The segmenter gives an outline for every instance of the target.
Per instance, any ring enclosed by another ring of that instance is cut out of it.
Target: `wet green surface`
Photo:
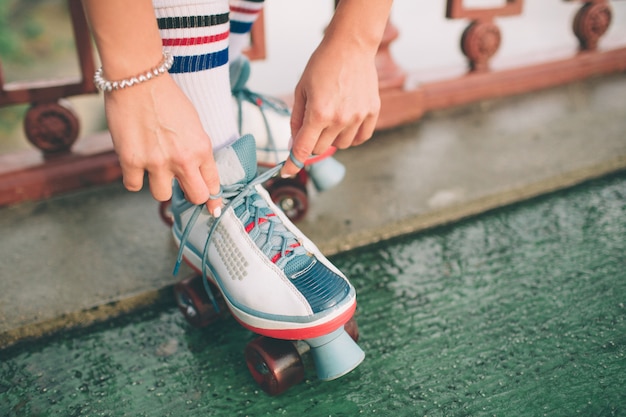
[[[351,277],[359,293],[358,317],[366,360],[356,371],[337,381],[323,383],[316,380],[309,364],[307,381],[277,398],[268,397],[254,385],[243,360],[242,349],[253,336],[228,318],[203,331],[189,327],[173,306],[164,306],[81,332],[74,332],[0,352],[0,416],[235,416],[239,415],[338,416],[374,415],[389,416],[458,416],[473,415],[524,416],[601,416],[626,415],[626,173],[445,227],[335,257],[334,261]]]

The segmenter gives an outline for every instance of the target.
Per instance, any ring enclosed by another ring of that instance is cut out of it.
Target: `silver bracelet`
[[[114,81],[109,81],[103,77],[103,68],[101,67],[95,72],[93,80],[97,89],[103,92],[109,92],[133,86],[133,85],[145,82],[166,72],[172,67],[174,60],[173,55],[168,51],[163,51],[163,58],[159,64],[155,67],[142,74],[130,78]]]

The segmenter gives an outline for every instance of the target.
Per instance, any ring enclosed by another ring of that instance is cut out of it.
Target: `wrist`
[[[388,19],[391,5],[391,0],[377,0],[373,2],[369,0],[342,0],[339,1],[332,19],[325,33],[324,42],[338,43],[341,47],[350,48],[354,51],[358,51],[374,55],[379,48]]]
[[[119,79],[131,76],[151,68],[161,60],[162,44],[151,0],[82,0],[90,24],[103,68],[103,75],[109,79]]]
[[[102,67],[102,73],[105,78],[112,80],[127,78],[143,72],[156,66],[160,63],[163,58],[163,52],[162,48],[159,44],[158,47],[151,48],[147,51],[137,51],[125,50],[118,48],[103,48],[100,54]]]
[[[161,60],[155,65],[137,72],[135,72],[122,78],[109,78],[108,73],[106,77],[102,66],[94,73],[94,82],[99,91],[110,92],[134,86],[134,85],[146,82],[165,73],[171,68],[174,61],[173,55],[166,51],[162,52]]]

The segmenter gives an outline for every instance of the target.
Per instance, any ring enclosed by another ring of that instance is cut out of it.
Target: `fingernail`
[[[218,218],[220,217],[222,212],[221,207],[218,207],[213,210],[213,217]]]

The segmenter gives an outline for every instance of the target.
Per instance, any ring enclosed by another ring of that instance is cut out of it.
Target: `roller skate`
[[[364,359],[364,353],[355,342],[358,333],[353,317],[356,307],[355,289],[341,272],[325,258],[313,243],[303,235],[274,203],[262,184],[280,171],[281,163],[258,175],[255,141],[251,135],[245,135],[233,144],[214,153],[222,184],[222,197],[225,205],[219,218],[212,217],[204,205],[194,205],[185,200],[182,189],[175,182],[171,206],[172,232],[179,251],[175,273],[184,259],[199,275],[183,281],[174,288],[179,308],[192,324],[200,326],[211,322],[211,318],[226,307],[242,326],[262,336],[250,342],[246,350],[246,360],[252,375],[265,391],[273,395],[279,394],[304,377],[301,354],[310,349],[320,379],[327,380],[338,378],[356,367]]]
[[[255,137],[257,146],[257,160],[260,170],[268,169],[287,159],[290,149],[291,130],[290,125],[290,108],[280,99],[260,95],[249,90],[246,86],[250,73],[250,62],[243,56],[229,63],[231,86],[235,113],[241,134],[251,134]],[[341,182],[345,174],[345,167],[332,156],[337,150],[333,147],[323,155],[317,155],[305,162],[305,169],[300,171],[296,177],[287,179],[270,179],[265,186],[273,200],[287,215],[295,223],[305,216],[309,206],[307,185],[309,178],[317,191],[324,191],[332,188]]]

